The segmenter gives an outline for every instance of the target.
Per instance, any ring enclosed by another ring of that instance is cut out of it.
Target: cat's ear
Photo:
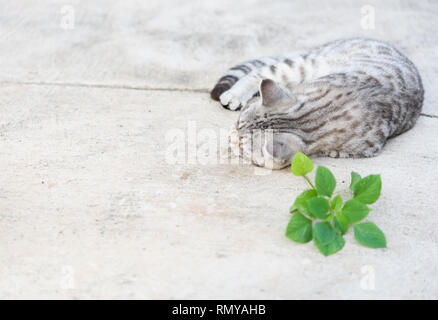
[[[287,102],[292,102],[293,100],[276,82],[270,79],[263,79],[260,84],[260,92],[262,103],[265,107],[273,107],[282,105]]]
[[[273,164],[268,167],[277,168],[281,168],[290,165],[292,158],[297,152],[302,151],[302,146],[298,138],[291,134],[285,133],[281,133],[272,135],[271,134],[271,138],[266,137],[266,140],[264,148],[265,158],[270,158]]]

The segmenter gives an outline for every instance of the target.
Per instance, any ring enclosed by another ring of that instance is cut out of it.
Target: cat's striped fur
[[[387,139],[402,133],[413,127],[421,111],[424,93],[420,76],[414,64],[396,49],[383,42],[367,39],[351,39],[335,41],[314,49],[306,53],[264,58],[250,61],[232,68],[220,79],[211,93],[212,98],[221,102],[223,106],[232,110],[241,110],[235,133],[234,141],[239,144],[244,156],[251,158],[253,162],[261,166],[276,168],[287,166],[295,153],[301,151],[309,155],[315,154],[336,157],[370,157],[379,154]],[[254,142],[263,135],[266,129],[274,129],[273,141]],[[256,97],[260,93],[261,98]]]

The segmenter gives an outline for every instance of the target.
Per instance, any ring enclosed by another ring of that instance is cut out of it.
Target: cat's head
[[[291,106],[295,104],[296,100],[292,95],[289,90],[281,86],[272,80],[268,79],[261,80],[259,91],[261,96],[242,109],[235,128],[231,134],[230,141],[234,148],[238,147],[242,156],[259,166],[271,169],[280,169],[290,165],[291,160],[296,153],[303,150],[303,142],[296,135],[292,133],[291,122],[287,119],[291,117],[288,112]]]

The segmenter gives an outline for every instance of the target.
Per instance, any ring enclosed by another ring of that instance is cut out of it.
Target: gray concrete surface
[[[0,18],[0,298],[119,298],[267,298],[271,299],[370,298],[438,299],[437,214],[435,195],[437,191],[438,71],[436,60],[438,43],[437,26],[438,3],[434,1],[366,1],[375,7],[375,30],[361,29],[361,1],[222,1],[69,1],[6,1],[2,3]],[[311,244],[299,245],[284,238],[284,231],[289,218],[288,207],[306,183],[286,171],[262,172],[249,165],[228,164],[168,163],[169,142],[165,138],[172,127],[186,134],[191,124],[218,132],[229,127],[238,117],[210,100],[206,91],[228,66],[248,58],[303,49],[331,40],[351,36],[367,36],[386,40],[396,45],[416,63],[423,77],[426,93],[423,115],[412,130],[389,142],[380,156],[370,159],[314,159],[315,163],[328,166],[340,180],[339,190],[348,185],[350,169],[363,174],[382,173],[383,193],[369,217],[387,234],[388,248],[383,250],[366,249],[356,243],[350,230],[345,248],[338,254],[325,259]],[[74,11],[74,26],[70,29],[64,20],[70,9]]]

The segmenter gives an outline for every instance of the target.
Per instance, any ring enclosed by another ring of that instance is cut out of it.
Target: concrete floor
[[[161,298],[302,299],[379,298],[438,299],[438,211],[434,197],[437,192],[438,130],[438,68],[436,62],[438,51],[438,3],[434,1],[366,1],[375,7],[375,30],[361,28],[361,1],[220,1],[69,1],[69,7],[57,1],[8,1],[3,1],[0,21],[0,298]],[[305,49],[334,39],[363,36],[387,40],[402,50],[417,64],[424,81],[426,96],[423,113],[414,129],[389,142],[380,156],[370,159],[340,159],[318,158],[313,162],[329,167],[340,180],[338,189],[347,188],[351,169],[362,174],[381,173],[383,182],[381,199],[375,204],[369,218],[381,227],[387,235],[388,249],[379,250],[367,249],[355,243],[351,229],[346,237],[347,243],[341,253],[324,258],[312,244],[301,245],[284,238],[284,232],[289,218],[288,207],[306,184],[286,170],[261,171],[250,165],[213,163],[207,164],[184,161],[185,154],[174,164],[169,159],[169,134],[178,130],[188,138],[191,125],[217,133],[233,124],[237,116],[210,100],[207,91],[226,68],[245,59]]]

